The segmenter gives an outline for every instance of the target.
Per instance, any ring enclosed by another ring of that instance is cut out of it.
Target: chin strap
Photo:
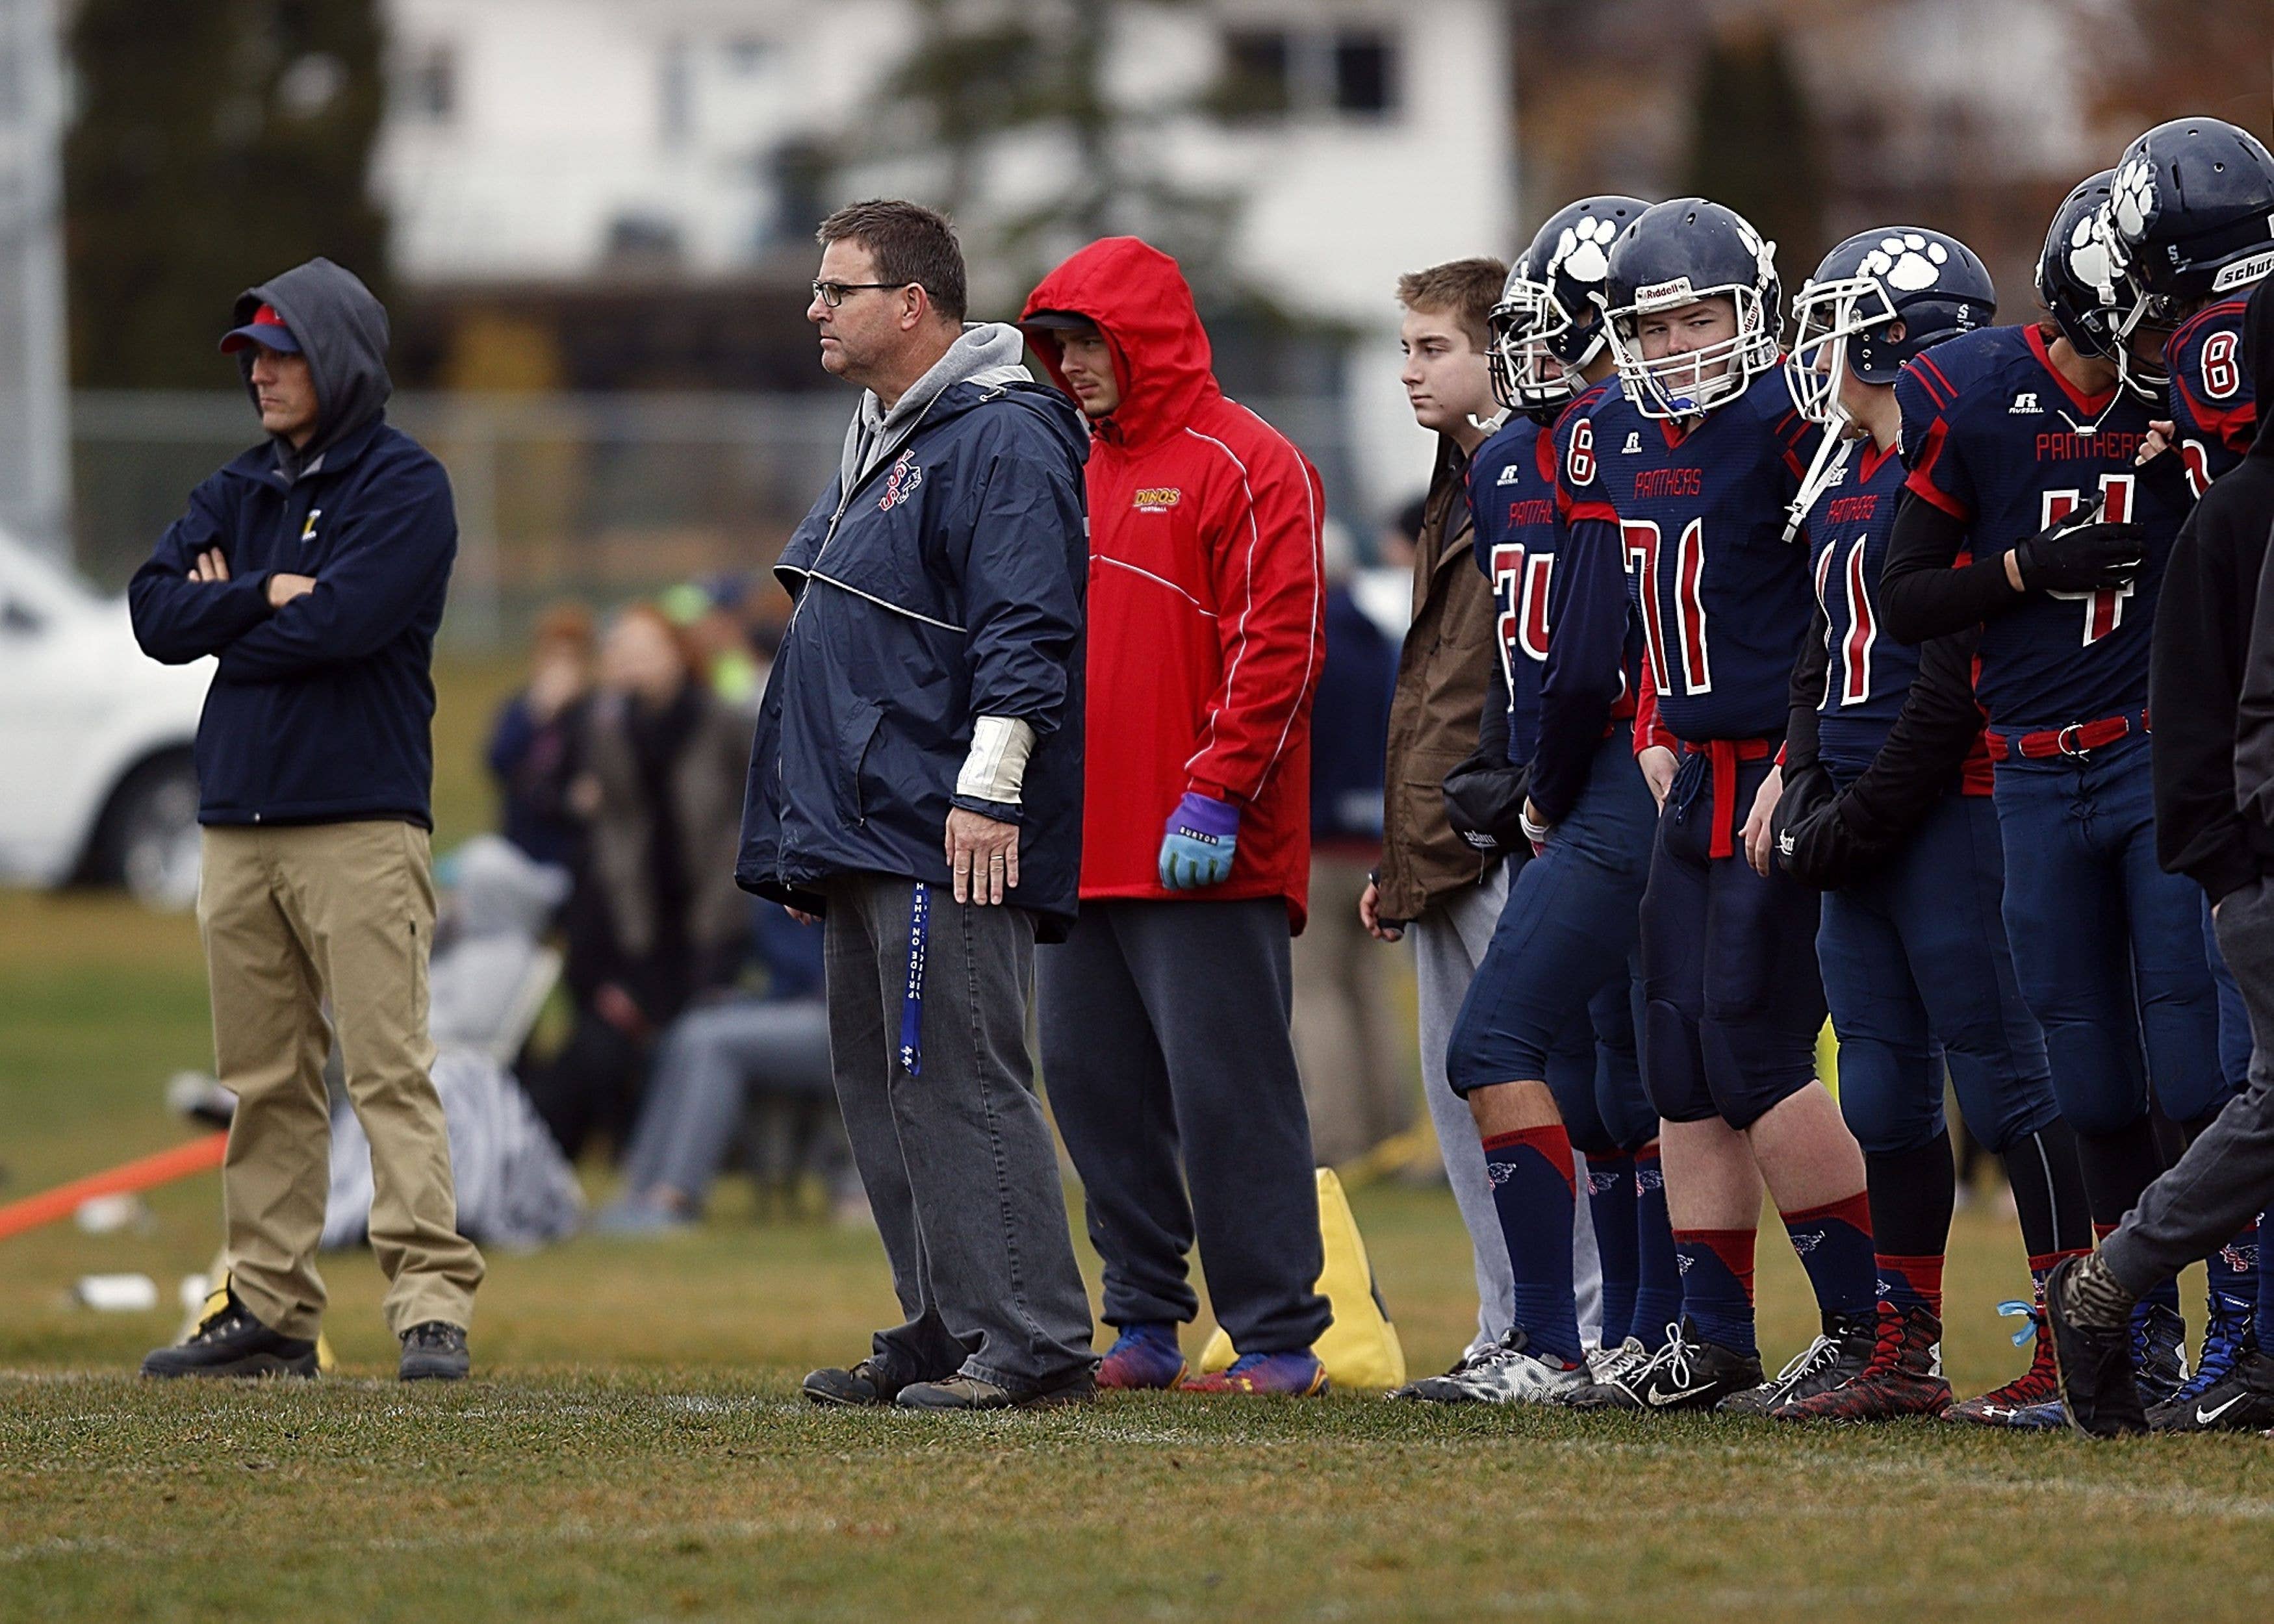
[[[1783,538],[1789,545],[1798,537],[1817,499],[1841,476],[1846,464],[1849,449],[1856,441],[1847,437],[1853,428],[1845,417],[1841,415],[1820,439],[1812,461],[1786,514]]]

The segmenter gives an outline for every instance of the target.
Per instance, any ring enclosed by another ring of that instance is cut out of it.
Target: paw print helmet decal
[[[2109,206],[2116,172],[2112,169],[2090,177],[2074,187],[2056,211],[2038,259],[2036,280],[2037,293],[2062,335],[2082,354],[2115,359],[2124,384],[2135,394],[2159,404],[2163,398],[2163,380],[2126,359],[2124,336],[2138,320],[2139,293],[2116,268]]]
[[[1786,381],[1796,409],[1805,417],[1835,430],[1823,438],[1790,511],[1789,536],[1834,477],[1849,421],[1839,402],[1842,380],[1849,375],[1871,385],[1891,386],[1911,358],[1948,338],[1990,324],[1995,317],[1996,291],[1987,268],[1969,247],[1951,236],[1918,226],[1892,226],[1861,233],[1837,244],[1794,298],[1795,339],[1784,362]]]
[[[1833,248],[1794,298],[1795,340],[1784,365],[1796,407],[1812,421],[1830,425],[1839,420],[1839,379],[1850,374],[1867,384],[1892,385],[1901,367],[1922,350],[1954,335],[1991,324],[1997,306],[1994,283],[1979,258],[1957,238],[1921,226],[1894,226],[1857,234]],[[1900,339],[1891,335],[1898,320],[1903,330]]]
[[[1644,416],[1664,420],[1701,415],[1739,395],[1753,379],[1777,367],[1782,289],[1774,267],[1774,246],[1734,210],[1698,197],[1660,203],[1644,211],[1613,244],[1605,289],[1597,297],[1604,310],[1608,337],[1624,393]],[[1645,356],[1641,333],[1645,319],[1717,298],[1727,298],[1733,308],[1736,331],[1728,340],[1650,359]]]
[[[2274,274],[2274,154],[2247,131],[2217,118],[2190,117],[2166,122],[2142,134],[2127,147],[2113,174],[2109,207],[2109,247],[2115,267],[2135,296],[2115,354],[2121,371],[2139,366],[2132,335],[2142,327],[2168,331],[2211,298],[2244,289]]]
[[[1625,227],[1650,206],[1638,198],[1608,194],[1579,199],[1549,217],[1516,261],[1489,320],[1488,362],[1495,395],[1504,408],[1548,414],[1585,388],[1584,369],[1601,352],[1605,342],[1600,307],[1594,298],[1608,274],[1609,249]]]

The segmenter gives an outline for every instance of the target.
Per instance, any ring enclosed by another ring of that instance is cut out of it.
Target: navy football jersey
[[[2165,356],[2170,375],[2169,411],[2175,426],[2174,438],[2192,495],[2199,497],[2210,483],[2237,464],[2248,450],[2258,426],[2254,383],[2246,370],[2241,339],[2246,297],[2233,297],[2209,305],[2180,326],[2166,342]]]
[[[1547,650],[1548,593],[1558,537],[1552,445],[1544,427],[1527,415],[1517,413],[1479,447],[1469,464],[1468,492],[1473,522],[1473,554],[1494,590],[1497,648],[1510,696],[1508,756],[1513,763],[1529,762],[1536,742],[1541,678]]]
[[[2033,593],[1984,626],[1979,648],[1977,689],[1994,727],[2006,733],[2057,728],[2140,710],[2146,703],[2150,642],[2157,597],[2172,541],[2191,502],[2176,458],[2166,455],[2138,467],[2135,460],[2155,411],[2118,384],[2099,396],[2081,396],[2051,365],[2044,330],[2034,325],[1982,329],[1941,342],[1905,367],[1896,382],[1908,489],[1969,525],[1971,552],[1985,557],[2006,550],[2078,508],[2105,502],[2109,521],[2137,523],[2146,534],[2145,561],[2135,581],[2120,590],[2088,593]]]
[[[1834,477],[1806,515],[1814,589],[1826,619],[1826,683],[1818,710],[1818,754],[1826,763],[1846,773],[1859,774],[1871,764],[1898,715],[1919,666],[1918,650],[1881,635],[1875,599],[1906,472],[1894,449],[1882,453],[1870,439],[1848,440],[1838,453]]]
[[[1781,372],[1772,371],[1678,437],[1674,425],[1643,417],[1622,394],[1607,394],[1585,425],[1575,425],[1565,471],[1579,512],[1601,510],[1616,522],[1660,721],[1684,741],[1782,737],[1788,718],[1789,681],[1796,656],[1811,622],[1808,549],[1784,538],[1786,510],[1813,455],[1819,430],[1795,411]]]

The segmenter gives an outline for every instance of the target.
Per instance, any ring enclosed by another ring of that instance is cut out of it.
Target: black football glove
[[[1870,865],[1850,826],[1841,815],[1842,800],[1827,770],[1820,763],[1811,763],[1787,776],[1771,824],[1780,866],[1797,881],[1813,889],[1828,891],[1842,888]]]
[[[1521,815],[1529,790],[1529,766],[1510,765],[1488,750],[1480,749],[1456,766],[1444,779],[1442,788],[1447,815],[1454,830],[1470,847],[1489,857],[1531,851],[1530,844],[1521,827]]]
[[[2087,592],[2118,590],[2132,580],[2143,563],[2145,538],[2140,527],[2130,523],[2111,523],[2097,518],[2097,508],[2071,514],[2018,544],[2013,552],[2024,590],[2054,592]]]

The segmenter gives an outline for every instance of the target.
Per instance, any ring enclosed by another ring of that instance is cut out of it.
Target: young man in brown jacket
[[[1508,1332],[1513,1313],[1510,1268],[1474,1125],[1465,1103],[1446,1083],[1446,1051],[1452,1024],[1507,897],[1508,876],[1498,860],[1472,849],[1449,823],[1442,788],[1447,774],[1474,750],[1493,659],[1493,593],[1471,553],[1472,516],[1465,484],[1469,460],[1498,413],[1487,365],[1487,319],[1501,294],[1507,269],[1498,259],[1478,258],[1450,262],[1400,277],[1402,379],[1418,423],[1441,435],[1414,563],[1414,614],[1401,652],[1388,738],[1382,865],[1360,900],[1360,920],[1377,939],[1396,942],[1410,930],[1415,947],[1421,1069],[1425,1092],[1452,1190],[1472,1244],[1480,1300],[1479,1333],[1449,1373],[1456,1377]],[[1583,1217],[1574,1234],[1582,1325],[1600,1315],[1593,1237]]]

